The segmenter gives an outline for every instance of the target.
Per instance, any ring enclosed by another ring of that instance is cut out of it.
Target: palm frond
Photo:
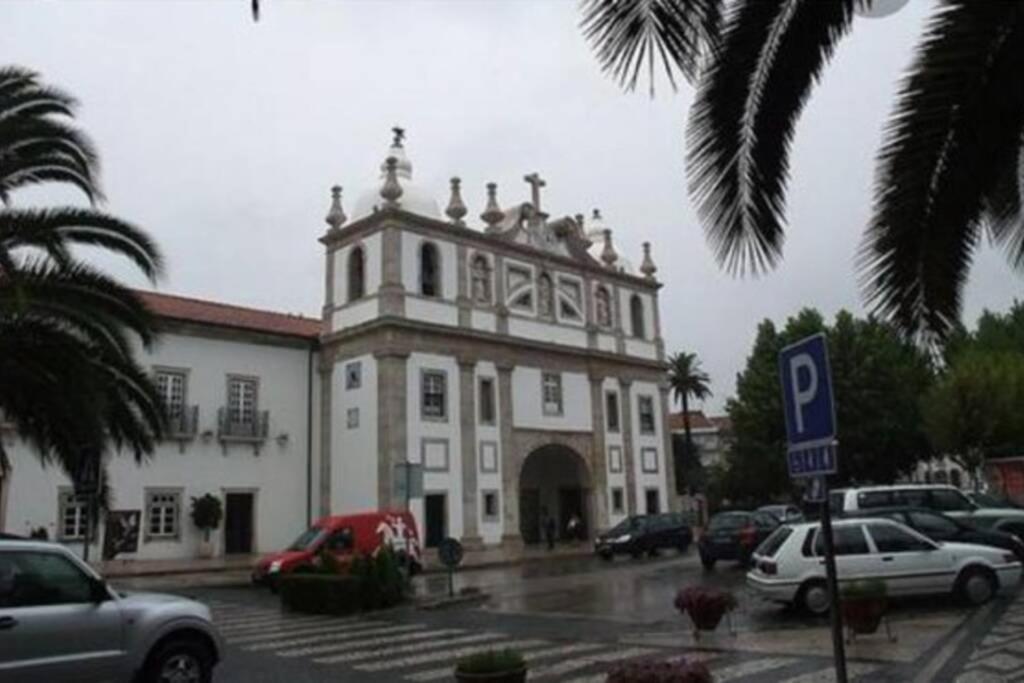
[[[1024,268],[1024,208],[1022,208],[1022,195],[1024,195],[1024,141],[1014,150],[1016,159],[1009,162],[995,185],[985,198],[985,212],[992,240],[1003,247],[1012,266],[1018,269]]]
[[[795,126],[812,89],[841,37],[849,30],[858,0],[744,0],[736,2],[727,15],[722,43],[703,74],[689,123],[688,162],[690,187],[718,261],[732,273],[756,273],[773,267],[781,256],[784,234],[785,192],[789,169],[789,153]]]
[[[716,45],[723,0],[583,0],[581,29],[595,52],[604,72],[610,75],[624,88],[631,91],[635,89],[643,71],[647,71],[650,93],[654,95],[655,65],[659,62],[673,90],[677,88],[676,71],[691,81],[696,77],[703,56]]]
[[[879,158],[874,213],[858,259],[865,296],[877,313],[894,321],[905,333],[934,339],[946,336],[959,319],[963,286],[990,207],[1014,212],[998,189],[1009,173],[1017,169],[1024,116],[1024,3],[944,0],[928,26],[911,70],[903,83]],[[1005,244],[1010,238],[996,223],[996,234]]]
[[[36,247],[44,250],[58,261],[69,246],[82,245],[100,247],[129,258],[153,281],[163,270],[163,260],[156,243],[142,230],[125,221],[104,213],[90,209],[65,207],[53,209],[24,209],[0,211],[0,252],[26,247]]]

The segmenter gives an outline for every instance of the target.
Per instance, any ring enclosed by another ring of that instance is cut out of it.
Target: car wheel
[[[611,552],[604,551],[597,554],[602,560],[610,562],[614,559],[614,554]]]
[[[684,542],[676,546],[676,548],[679,554],[685,554],[688,550],[690,543]]]
[[[994,597],[998,589],[998,582],[995,576],[990,570],[979,567],[969,567],[963,571],[957,581],[955,595],[965,603],[971,606],[979,606],[985,604]]]
[[[634,548],[630,551],[630,555],[634,560],[639,559],[643,556],[643,550],[640,548]]]
[[[655,546],[651,546],[647,551],[648,556],[653,558],[658,557],[659,553],[659,549]]]
[[[795,603],[804,611],[812,615],[821,616],[828,614],[830,606],[830,597],[828,591],[826,581],[814,580],[806,583],[802,586]]]
[[[700,559],[701,563],[705,570],[713,570],[716,563],[716,559],[701,553]]]
[[[210,683],[212,677],[213,657],[207,645],[194,638],[180,638],[169,640],[160,645],[150,658],[142,680],[146,683]]]

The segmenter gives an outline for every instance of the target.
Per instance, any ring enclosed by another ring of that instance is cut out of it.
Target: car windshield
[[[709,530],[713,531],[738,529],[750,525],[750,514],[745,512],[732,512],[730,513],[721,513],[713,517],[709,524]]]
[[[287,549],[290,551],[303,551],[312,548],[321,538],[325,534],[324,530],[318,527],[311,527],[301,534]]]

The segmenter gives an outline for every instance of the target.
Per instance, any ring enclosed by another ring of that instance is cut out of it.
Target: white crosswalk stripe
[[[426,664],[433,664],[445,661],[453,662],[458,658],[495,649],[513,648],[524,651],[528,649],[536,649],[550,644],[549,641],[533,639],[510,640],[497,642],[502,636],[497,634],[480,634],[481,638],[486,635],[491,642],[438,652],[434,652],[355,666],[357,670],[372,672],[406,668]]]
[[[366,623],[368,625],[379,625],[386,622],[360,622],[356,621],[342,622],[338,620],[327,620],[325,621],[306,621],[293,623],[289,622],[268,624],[257,628],[253,628],[229,630],[221,630],[221,634],[230,642],[243,642],[251,636],[271,636],[290,637],[294,635],[308,634],[343,623],[350,624]]]
[[[279,638],[266,639],[266,642],[256,642],[250,645],[245,645],[242,649],[249,651],[258,651],[269,650],[280,651],[295,647],[342,640],[353,638],[363,638],[368,636],[391,632],[393,628],[399,631],[406,630],[416,630],[423,627],[419,625],[394,625],[374,627],[365,623],[360,623],[346,626],[326,629],[320,629],[315,632],[302,636],[289,637],[283,641]],[[414,634],[403,634],[402,638],[409,638]],[[379,622],[385,624],[388,622]]]
[[[336,617],[322,616],[312,616],[296,618],[283,618],[279,616],[275,618],[265,618],[258,620],[239,622],[231,622],[227,623],[214,621],[220,631],[225,634],[279,627],[288,627],[307,624],[339,622],[343,620]]]
[[[538,680],[566,675],[595,665],[625,660],[652,654],[659,651],[650,648],[632,647],[588,656],[576,657],[549,666],[530,670],[530,680]]]
[[[390,626],[391,622],[373,621],[359,621],[336,624],[323,624],[288,630],[278,630],[248,633],[227,638],[228,642],[235,645],[298,639],[302,637],[309,638],[330,633],[345,633],[353,631]]]
[[[423,629],[423,625],[407,625],[388,629],[375,629],[376,633],[370,638],[372,632],[361,633],[356,637],[351,637],[322,644],[275,651],[276,656],[289,657],[319,655],[342,651],[356,651],[360,648],[367,648],[392,645],[397,642],[405,643],[423,639],[424,633],[436,639],[449,635],[464,633],[456,629],[449,629],[438,632],[409,633]]]
[[[575,643],[567,645],[563,645],[525,653],[524,659],[529,663],[556,656],[565,656],[603,648],[607,645],[603,643]],[[445,679],[450,679],[452,675],[452,664],[447,666],[416,673],[404,677],[408,680],[421,682]]]
[[[379,670],[371,667],[391,668],[391,663],[399,660],[387,660],[390,657],[429,650],[438,650],[439,642],[426,642],[406,644],[397,644],[390,647],[356,651],[328,657],[314,659],[315,662],[329,664],[358,662],[369,659],[377,659],[378,663],[364,664],[356,668],[369,667],[365,670]],[[449,647],[459,645],[500,639],[503,635],[495,633],[481,633],[466,635],[447,640],[444,644]]]

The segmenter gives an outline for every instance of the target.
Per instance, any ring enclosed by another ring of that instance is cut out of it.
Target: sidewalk
[[[106,578],[153,577],[191,575],[231,574],[233,578],[242,577],[246,581],[260,554],[210,558],[193,558],[158,560],[115,560],[90,563]],[[545,546],[528,546],[518,549],[495,547],[466,551],[459,570],[496,567],[548,560],[586,556],[592,554],[592,546],[587,542],[576,544],[562,544],[549,551]],[[436,550],[428,548],[424,554],[424,573],[443,573],[447,569],[439,562]]]

